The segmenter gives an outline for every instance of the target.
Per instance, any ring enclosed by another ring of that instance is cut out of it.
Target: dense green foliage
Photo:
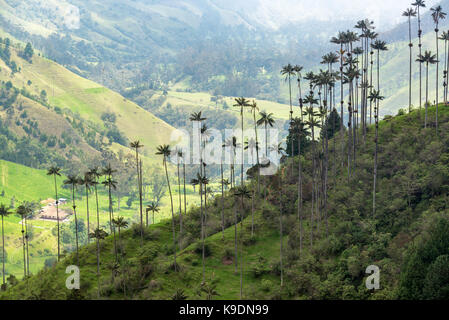
[[[238,225],[239,248],[243,250],[244,276],[244,298],[352,299],[437,298],[447,297],[448,219],[449,156],[447,148],[449,144],[449,114],[446,106],[440,106],[440,134],[437,140],[433,128],[423,129],[417,112],[390,118],[380,123],[379,142],[379,183],[376,215],[372,215],[371,199],[372,181],[373,127],[368,127],[366,141],[358,143],[354,173],[348,181],[345,168],[340,168],[340,149],[333,150],[333,140],[329,140],[330,158],[327,220],[321,207],[312,225],[309,220],[311,207],[311,144],[302,153],[304,206],[301,215],[304,227],[302,248],[300,252],[297,208],[297,172],[298,157],[288,159],[282,170],[272,177],[262,177],[261,196],[266,182],[268,190],[267,201],[260,200],[255,203],[255,235],[250,237],[252,199],[244,199],[242,207],[240,199],[227,192],[224,199],[225,217],[224,239],[221,233],[221,196],[211,197],[207,204],[206,243],[206,283],[202,286],[213,286],[219,298],[234,299],[238,297],[239,277],[234,272],[234,205],[239,222],[243,218],[243,226]],[[200,208],[191,208],[184,220],[184,231],[181,237],[177,234],[178,259],[177,263],[182,272],[173,272],[171,222],[167,221],[145,228],[144,245],[140,246],[140,230],[138,224],[121,233],[119,262],[115,268],[112,237],[101,240],[101,283],[100,298],[166,299],[175,295],[181,287],[185,296],[192,299],[204,299],[201,288],[201,250],[198,250],[200,229]],[[97,298],[95,243],[80,249],[81,279],[81,290],[76,293],[65,288],[65,266],[74,263],[74,255],[7,290],[1,298],[44,298],[48,299]],[[281,207],[284,229],[284,287],[279,288],[279,219]],[[380,268],[380,290],[365,289],[366,267],[373,264]],[[313,228],[314,244],[309,246],[311,228]],[[256,180],[248,186],[256,188]],[[174,223],[180,224],[177,216]]]

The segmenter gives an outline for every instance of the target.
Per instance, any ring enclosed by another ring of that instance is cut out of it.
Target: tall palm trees
[[[421,19],[420,8],[424,8],[425,6],[425,1],[423,0],[417,0],[411,5],[415,6],[418,18],[418,37],[419,41],[418,45],[419,51],[419,56],[423,55],[422,54],[422,40]],[[419,63],[419,106],[421,112],[422,96],[422,65],[423,64]],[[418,112],[418,115],[420,115],[420,112]]]
[[[375,144],[374,165],[373,186],[373,218],[375,217],[376,203],[376,192],[377,170],[378,148],[378,128],[379,106],[379,102],[385,98],[379,94],[381,93],[377,90],[373,90],[368,98],[373,102],[375,103],[375,128],[376,126],[375,135]]]
[[[155,221],[154,216],[155,212],[159,212],[160,211],[159,206],[156,202],[151,202],[148,206],[147,204],[146,212],[147,218],[146,216],[147,224],[148,226],[148,212],[151,211],[152,211],[152,222],[154,225]]]
[[[95,181],[89,173],[90,172],[85,173],[84,177],[79,180],[80,185],[85,186],[86,204],[87,226],[87,234],[89,235],[90,233],[90,228],[89,209],[89,194],[91,186],[95,183]],[[90,242],[90,240],[88,236],[88,242]]]
[[[88,173],[91,177],[92,180],[91,183],[94,188],[96,203],[97,226],[97,230],[98,229],[100,228],[99,217],[99,209],[98,194],[97,189],[98,181],[102,174],[100,169],[98,167],[94,167],[89,170]]]
[[[57,182],[56,178],[57,176],[61,176],[61,172],[60,174],[61,169],[55,166],[53,166],[48,169],[47,174],[47,175],[55,177],[54,178],[54,184],[55,192],[56,200],[55,198],[56,203],[57,223],[57,236],[58,256],[58,261],[60,261],[60,230],[59,211],[58,190],[57,186]]]
[[[180,168],[180,159],[183,159],[183,155],[184,157],[182,150],[177,150],[176,152],[177,166],[177,170],[178,188],[179,208],[180,229],[180,236],[182,236],[183,232],[183,224],[182,219],[183,221],[182,212],[182,200],[181,187]]]
[[[171,150],[169,145],[163,144],[165,145],[158,145],[156,155],[162,155],[163,157],[163,165],[165,169],[167,183],[169,191],[170,199],[171,203],[172,225],[173,240],[174,250],[174,264],[173,266],[176,273],[178,269],[176,261],[176,250],[177,252],[176,243],[176,238],[175,221],[173,205],[173,198],[170,183],[168,172],[167,163],[167,161],[171,154]]]
[[[424,126],[426,129],[427,125],[427,121],[428,103],[428,74],[429,64],[433,64],[437,63],[437,56],[429,51],[425,50],[424,55],[419,55],[417,61],[420,63],[425,63],[426,65],[426,91],[425,112],[425,119]]]
[[[139,163],[139,155],[138,150],[144,146],[137,140],[138,141],[131,142],[130,145],[131,148],[135,149],[136,162],[137,176],[138,181],[139,201],[140,215],[141,235],[141,244],[143,241],[143,213],[142,192],[142,184],[141,169]]]
[[[256,102],[254,100],[250,105],[251,110],[253,117],[254,129],[255,135],[256,145],[258,145],[257,123],[256,118],[256,114],[259,110],[259,109]],[[259,148],[256,148],[256,162],[258,170],[257,180],[258,194],[260,194],[260,171],[259,152]],[[295,69],[298,75],[298,83],[300,80],[299,75],[300,67],[302,70],[302,67],[296,66]]]
[[[243,231],[243,223],[244,199],[247,198],[247,199],[251,198],[251,194],[247,187],[245,185],[241,185],[235,190],[234,195],[236,197],[240,197],[241,203],[241,210],[240,219],[241,233],[240,240],[241,238],[241,243],[240,248],[241,246],[240,265],[240,299],[242,299],[243,293],[243,243],[242,239]],[[237,225],[237,220],[236,222],[236,227]],[[237,245],[237,241],[236,239],[236,243]]]
[[[343,70],[344,58],[345,50],[343,50],[343,46],[346,42],[345,37],[345,33],[343,32],[339,32],[337,37],[332,37],[330,42],[335,44],[340,45],[340,49],[337,51],[340,56],[339,60],[340,62],[340,67],[339,69],[340,77],[340,127],[341,150],[342,156],[341,165],[343,168],[344,150],[344,141],[343,110],[344,106],[343,85]]]
[[[265,158],[268,159],[268,126],[273,127],[275,121],[273,117],[273,113],[268,113],[264,111],[263,111],[259,113],[260,117],[257,121],[257,126],[262,126],[263,124],[265,131]],[[266,199],[267,192],[266,183],[266,179],[264,179],[264,187],[265,185],[264,192],[264,198]]]
[[[79,266],[79,252],[78,231],[78,224],[76,210],[75,193],[75,189],[79,182],[80,181],[78,177],[74,175],[69,175],[65,181],[64,182],[65,185],[69,185],[71,186],[72,200],[72,206],[74,214],[75,222],[75,228],[76,248],[76,258],[77,266]]]
[[[279,213],[280,211],[279,220],[280,242],[280,283],[281,289],[283,286],[283,226],[282,221],[283,223],[283,211],[284,209],[282,195],[283,197],[283,184],[282,180],[285,168],[282,168],[279,173],[279,206],[280,204]],[[281,143],[272,146],[271,149],[276,152],[276,153],[280,158],[284,153],[284,149],[281,144]]]
[[[241,122],[241,143],[243,143],[244,137],[244,125],[243,112],[245,107],[249,107],[250,105],[249,101],[242,97],[240,98],[235,98],[235,102],[237,102],[233,105],[240,108]],[[241,152],[241,179],[240,184],[243,185],[244,169],[244,151],[242,147]]]
[[[377,40],[371,45],[372,49],[373,49],[377,51],[377,91],[380,91],[380,51],[387,51],[388,49],[385,41]]]
[[[108,234],[103,230],[99,228],[97,228],[91,233],[89,235],[90,238],[96,238],[97,248],[96,254],[97,258],[97,279],[98,283],[97,285],[98,299],[100,296],[100,240],[102,240],[106,238]]]
[[[107,188],[108,192],[109,208],[109,217],[110,231],[113,235],[114,249],[116,260],[118,259],[117,252],[116,237],[115,228],[113,225],[112,221],[114,218],[113,212],[112,193],[112,189],[116,190],[117,185],[117,181],[113,180],[113,174],[117,171],[112,168],[110,164],[108,164],[103,170],[103,175],[107,178],[101,183]]]
[[[448,58],[449,60],[448,50],[449,32],[443,31],[440,36],[439,39],[444,41],[444,61],[443,82],[443,95],[444,103],[447,104],[447,97],[448,77],[448,67],[449,63]]]
[[[22,244],[23,252],[24,272],[24,279],[27,275],[27,268],[26,249],[25,233],[24,226],[24,220],[27,214],[28,214],[26,209],[24,205],[20,205],[16,210],[16,212],[22,219],[21,224]]]
[[[280,71],[281,75],[285,76],[285,81],[288,81],[289,85],[289,91],[290,113],[290,120],[291,120],[293,116],[292,103],[291,83],[291,77],[295,75],[295,71],[296,71],[295,67],[293,66],[289,63],[288,65],[282,67],[282,70]]]
[[[416,12],[413,8],[409,8],[403,12],[402,15],[408,18],[409,34],[409,114],[411,110],[411,91],[412,71],[412,49],[413,43],[412,45],[411,30],[411,17],[415,17],[416,16]]]
[[[436,56],[437,58],[436,67],[436,116],[435,121],[436,119],[436,131],[438,134],[438,86],[439,64],[439,60],[438,62],[439,56],[438,31],[440,30],[438,29],[439,21],[443,19],[445,19],[446,15],[447,14],[442,11],[442,7],[439,5],[431,9],[432,13],[432,17],[435,24],[436,48]]]
[[[5,272],[5,265],[6,261],[5,252],[5,246],[4,227],[4,218],[11,214],[10,210],[4,204],[0,204],[0,214],[2,222],[2,271],[3,281],[1,289],[4,290],[6,289]]]

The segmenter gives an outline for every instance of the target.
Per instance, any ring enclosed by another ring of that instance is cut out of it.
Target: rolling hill
[[[330,170],[327,214],[310,218],[312,186],[311,168],[312,164],[310,144],[301,157],[304,173],[302,220],[303,224],[302,243],[300,239],[296,202],[297,194],[297,157],[288,159],[276,175],[264,179],[269,192],[265,201],[263,187],[256,201],[253,220],[251,198],[241,201],[228,191],[224,199],[225,231],[221,231],[221,202],[219,197],[208,204],[205,249],[205,278],[202,273],[199,208],[192,208],[184,221],[184,235],[178,238],[181,247],[177,253],[177,266],[182,272],[174,272],[171,221],[166,220],[145,229],[144,245],[140,245],[140,232],[136,225],[122,231],[118,261],[115,262],[112,236],[101,241],[99,288],[97,282],[96,244],[91,244],[80,251],[81,290],[69,290],[65,287],[66,267],[74,263],[74,255],[18,284],[11,283],[8,290],[0,295],[4,299],[239,299],[241,282],[245,299],[406,299],[430,299],[445,297],[444,288],[447,283],[429,276],[438,267],[448,254],[449,232],[447,201],[447,189],[449,181],[447,144],[448,138],[449,113],[447,107],[440,106],[440,137],[436,140],[434,128],[424,129],[422,125],[423,114],[415,112],[381,121],[379,136],[379,183],[376,212],[373,217],[371,200],[374,139],[374,127],[369,127],[366,140],[358,142],[354,174],[348,181],[345,167],[340,169],[340,148],[333,149],[333,140],[329,141],[330,151],[329,159],[336,159],[336,171]],[[379,290],[367,290],[365,269],[369,265],[377,265],[381,271],[381,286]],[[283,249],[280,248],[279,217],[283,222]],[[235,235],[237,235],[238,255],[234,255]],[[247,185],[251,189],[257,187],[254,180]],[[283,251],[283,265],[280,264],[279,253]],[[281,269],[285,285],[280,286]],[[254,236],[250,235],[254,222]],[[278,187],[282,177],[283,188]],[[435,107],[429,111],[434,116]],[[237,257],[238,267],[233,264]],[[311,233],[315,238],[311,244]]]

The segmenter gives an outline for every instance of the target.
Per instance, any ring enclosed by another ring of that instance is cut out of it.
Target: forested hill
[[[309,139],[302,141],[301,157],[288,157],[276,175],[261,177],[259,193],[257,178],[246,186],[226,191],[224,199],[218,195],[209,199],[204,209],[191,208],[183,220],[184,231],[179,235],[179,218],[175,218],[175,243],[173,239],[171,219],[145,228],[143,241],[138,224],[122,229],[115,237],[111,235],[80,249],[81,290],[69,290],[65,287],[67,266],[75,263],[75,254],[19,283],[11,279],[7,290],[0,297],[4,299],[170,299],[235,299],[239,298],[274,299],[447,299],[449,283],[447,276],[449,269],[449,108],[440,104],[438,134],[434,125],[435,108],[429,108],[429,126],[423,127],[424,110],[388,117],[379,123],[376,205],[373,211],[373,174],[375,142],[375,126],[369,126],[365,137],[360,130],[356,132],[355,154],[349,153],[349,177],[347,133],[342,141],[340,132],[329,131],[328,153],[323,139],[312,144]],[[372,264],[380,269],[380,288],[376,290],[365,288],[366,268]],[[207,218],[205,226],[206,241],[201,242],[201,216],[203,209]],[[298,175],[301,171],[302,191],[298,199]],[[329,169],[327,179],[321,174],[327,163]],[[97,274],[97,256],[101,266]]]

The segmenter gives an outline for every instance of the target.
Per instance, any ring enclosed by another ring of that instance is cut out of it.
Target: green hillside
[[[181,249],[177,249],[177,266],[182,272],[174,272],[171,221],[167,220],[145,229],[144,243],[140,246],[140,232],[136,224],[122,233],[119,242],[118,262],[114,263],[113,237],[109,236],[101,244],[100,258],[101,264],[100,299],[167,299],[184,295],[191,299],[206,299],[209,292],[213,299],[238,299],[240,294],[240,273],[243,265],[243,297],[249,299],[382,299],[408,298],[428,299],[445,293],[437,290],[445,286],[429,276],[449,252],[449,213],[447,208],[449,179],[447,146],[449,142],[449,108],[440,106],[440,134],[436,139],[434,127],[424,129],[422,125],[423,114],[413,113],[386,119],[380,123],[377,201],[375,216],[372,210],[372,181],[374,127],[369,127],[365,145],[362,140],[357,144],[356,161],[352,176],[348,179],[346,167],[341,167],[340,136],[330,141],[327,215],[321,208],[312,209],[311,144],[307,146],[301,158],[303,170],[303,209],[300,216],[304,230],[300,233],[297,212],[297,157],[288,159],[275,176],[262,179],[261,192],[254,203],[254,220],[252,214],[252,200],[236,198],[229,192],[224,199],[225,232],[221,233],[221,198],[217,197],[207,205],[205,284],[201,285],[202,273],[200,230],[200,208],[193,208],[185,218],[183,235],[178,238]],[[98,299],[96,271],[96,244],[91,244],[80,251],[81,288],[78,292],[65,289],[65,267],[76,262],[73,254],[57,265],[11,287],[0,297],[4,299]],[[370,265],[377,265],[381,271],[380,290],[365,289],[365,268]],[[280,210],[283,223],[283,266],[279,265],[280,241],[279,224]],[[234,232],[238,235],[238,269],[234,265]],[[234,231],[234,214],[244,218]],[[280,271],[283,270],[284,286],[280,287]],[[256,185],[254,181],[248,185],[251,194]],[[267,201],[263,200],[265,184],[267,188]],[[251,236],[251,226],[254,221],[254,236]],[[310,210],[317,214],[311,221]],[[434,118],[435,109],[431,107],[430,114]],[[312,233],[314,242],[310,243]]]

